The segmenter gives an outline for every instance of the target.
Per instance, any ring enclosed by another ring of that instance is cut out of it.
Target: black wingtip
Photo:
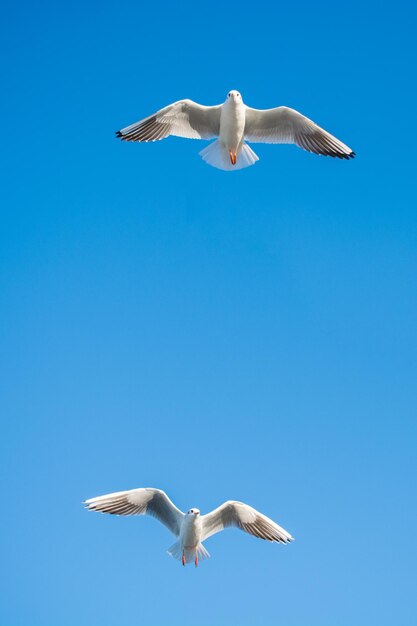
[[[122,138],[122,134],[121,131],[116,131],[116,137],[120,138],[121,136]]]

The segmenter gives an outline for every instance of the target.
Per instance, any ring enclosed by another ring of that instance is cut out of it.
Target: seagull
[[[203,160],[211,166],[224,170],[238,170],[252,165],[260,159],[246,142],[284,144],[294,144],[311,153],[350,160],[355,154],[351,148],[295,110],[285,106],[264,110],[255,109],[245,105],[239,91],[233,90],[228,93],[224,103],[216,106],[204,106],[189,99],[181,100],[162,108],[154,114],[120,130],[116,134],[121,140],[147,142],[161,140],[171,135],[181,137],[195,139],[217,139],[199,153]]]
[[[206,539],[228,527],[236,527],[256,537],[272,542],[286,544],[291,542],[293,538],[289,533],[269,518],[248,505],[237,501],[228,501],[207,514],[201,515],[200,510],[196,508],[190,508],[185,514],[175,506],[164,491],[154,488],[139,488],[126,491],[121,491],[89,499],[83,503],[87,509],[100,512],[126,516],[135,515],[149,515],[154,517],[167,527],[178,539],[167,551],[169,555],[181,561],[183,565],[194,562],[197,568],[200,559],[210,558],[210,555],[202,543]]]

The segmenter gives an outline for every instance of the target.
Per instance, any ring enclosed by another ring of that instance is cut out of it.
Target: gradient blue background
[[[230,626],[408,626],[416,623],[416,573],[417,227],[415,181],[415,11],[410,3],[227,3],[121,3],[21,3],[4,5],[0,54],[3,60],[1,230],[1,475],[2,479],[0,623],[9,626],[171,625]],[[359,157],[351,162],[319,158],[291,146],[253,146],[261,159],[254,167],[232,174],[207,167],[197,155],[204,143],[172,138],[153,145],[123,144],[115,139],[114,131],[184,96],[209,105],[222,102],[230,88],[240,89],[248,105],[264,108],[285,104],[298,109],[351,145]],[[183,568],[164,553],[173,540],[165,528],[150,519],[102,517],[82,510],[82,499],[139,485],[163,487],[181,509],[198,506],[205,513],[228,498],[244,500],[277,520],[297,538],[290,547],[271,545],[231,530],[206,542],[212,557],[198,568]]]

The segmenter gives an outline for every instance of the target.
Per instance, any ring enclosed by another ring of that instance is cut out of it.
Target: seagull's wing
[[[202,516],[202,541],[228,527],[236,527],[259,538],[273,542],[288,543],[293,540],[292,536],[280,526],[270,519],[253,508],[241,502],[233,501],[228,501],[210,513]]]
[[[220,111],[222,105],[214,106],[204,106],[196,103],[191,100],[186,99],[171,104],[148,117],[117,132],[117,136],[126,141],[137,141],[146,142],[160,140],[172,135],[186,138],[199,139],[208,139],[218,136],[220,128]]]
[[[150,515],[156,518],[168,528],[174,535],[178,536],[184,515],[172,502],[168,497],[164,491],[152,488],[140,488],[127,491],[116,492],[87,500],[84,503],[88,509],[100,512],[121,515]]]
[[[250,142],[294,144],[312,153],[346,159],[352,158],[356,155],[348,146],[304,116],[293,109],[283,106],[267,110],[260,110],[246,107],[245,139]]]

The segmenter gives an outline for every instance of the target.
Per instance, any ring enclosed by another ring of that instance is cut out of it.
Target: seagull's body
[[[156,518],[162,523],[177,537],[177,541],[168,549],[168,553],[175,558],[181,560],[183,565],[194,561],[196,567],[200,559],[210,556],[202,543],[205,539],[227,527],[233,526],[255,536],[272,542],[283,543],[289,543],[294,539],[290,534],[272,520],[244,503],[230,500],[206,515],[201,515],[199,509],[193,508],[184,513],[177,508],[163,491],[155,488],[140,488],[127,491],[112,493],[87,500],[84,504],[88,509],[100,512],[121,515],[150,515]]]
[[[208,557],[208,553],[202,546],[203,529],[202,518],[199,509],[191,509],[184,517],[181,526],[179,539],[168,551],[168,553],[175,557],[177,553],[181,553],[181,558],[183,565],[194,558],[197,567],[199,556]],[[187,558],[187,556],[192,558]]]
[[[275,143],[292,143],[312,153],[346,159],[354,158],[355,154],[348,146],[304,116],[293,109],[283,106],[267,110],[254,109],[245,105],[239,92],[233,90],[228,93],[225,103],[215,106],[204,106],[187,99],[176,102],[160,110],[154,114],[117,132],[117,136],[126,141],[135,141],[146,142],[160,140],[171,135],[196,139],[209,139],[217,137],[215,141],[201,151],[200,155],[209,164],[220,169],[228,170],[241,169],[254,164],[259,158],[246,142]]]
[[[219,143],[224,146],[228,151],[232,165],[237,165],[236,157],[241,152],[243,141],[245,126],[245,109],[242,101],[231,96],[226,99],[224,104],[221,108],[219,134]]]

